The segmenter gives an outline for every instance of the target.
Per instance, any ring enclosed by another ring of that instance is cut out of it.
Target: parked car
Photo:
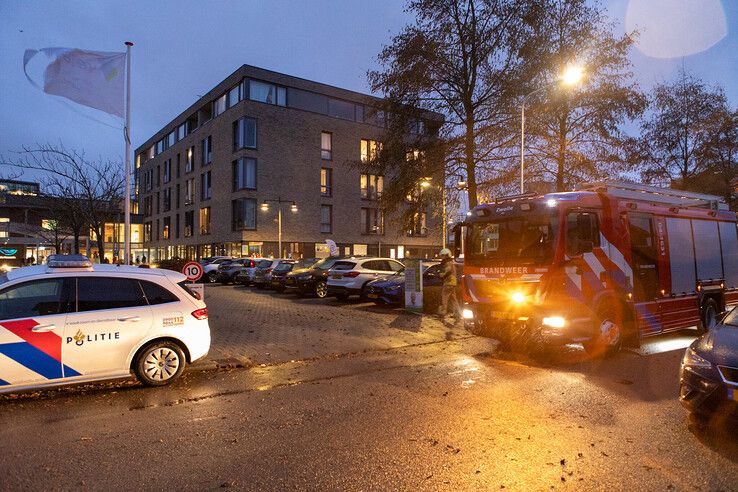
[[[87,257],[80,255],[50,255],[46,265],[30,266],[0,274],[0,373],[2,380],[0,392],[16,391],[105,379],[129,377],[132,372],[144,385],[157,386],[170,383],[182,374],[185,365],[206,356],[211,341],[206,304],[187,288],[186,276],[171,270],[100,264],[92,264]]]
[[[328,270],[339,260],[352,257],[338,256],[334,256],[321,259],[310,267],[302,269],[293,268],[293,271],[288,274],[285,280],[285,286],[286,290],[293,291],[300,295],[315,295],[320,298],[328,296],[327,283]]]
[[[734,308],[717,324],[690,345],[683,357],[680,369],[680,402],[691,413],[698,417],[707,417],[718,411],[734,412],[738,407],[738,309]]]
[[[337,261],[330,270],[327,281],[328,294],[336,297],[340,300],[344,300],[353,295],[365,296],[365,286],[371,281],[383,276],[398,272],[404,269],[403,263],[390,258],[362,258],[360,259],[349,259]]]
[[[219,282],[225,285],[234,282],[237,274],[243,269],[245,264],[251,260],[245,258],[237,259],[221,262],[218,268],[217,279]]]
[[[231,257],[212,257],[210,258],[203,259],[199,261],[203,266],[203,277],[202,275],[203,282],[210,283],[215,283],[217,280],[218,271],[218,267],[224,262],[233,260]],[[206,260],[210,260],[207,263]]]
[[[286,262],[279,264],[271,273],[270,287],[278,292],[284,292],[287,275],[294,270],[310,268],[319,260],[315,258],[309,258],[296,261],[290,263]]]
[[[296,262],[296,260],[288,259],[264,259],[259,262],[255,271],[253,281],[252,283],[259,289],[263,289],[270,286],[273,270],[282,264],[291,264]]]
[[[380,305],[404,305],[405,299],[405,274],[404,270],[392,275],[380,278],[367,284],[366,291],[366,298]],[[427,267],[423,274],[423,301],[424,311],[430,313],[436,313],[440,304],[443,281],[440,275],[441,269],[440,262]],[[457,280],[459,285],[457,295],[459,300],[461,300],[460,278],[463,267],[461,263],[456,263]]]
[[[233,280],[235,284],[244,285],[249,285],[253,280],[253,273],[255,270],[257,265],[261,259],[259,258],[245,258],[241,269],[236,275]]]

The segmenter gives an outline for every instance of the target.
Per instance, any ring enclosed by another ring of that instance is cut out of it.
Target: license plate
[[[295,283],[295,280],[293,279],[287,279],[286,282],[286,284],[290,284],[290,285]]]
[[[344,277],[340,274],[335,274],[331,276],[333,277],[331,278],[336,279],[341,279]]]
[[[371,299],[378,299],[379,297],[379,295],[377,294],[368,294],[367,297]]]
[[[728,388],[727,390],[728,394],[727,396],[729,400],[736,401],[738,401],[738,388]]]
[[[491,314],[492,317],[498,319],[506,319],[508,320],[517,319],[517,317],[514,313],[501,311],[492,311]]]

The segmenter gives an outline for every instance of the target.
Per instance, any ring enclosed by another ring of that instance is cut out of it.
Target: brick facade
[[[361,199],[360,171],[353,163],[359,160],[361,139],[381,140],[384,128],[358,120],[380,100],[357,93],[249,66],[244,65],[162,129],[136,150],[136,178],[139,209],[144,215],[144,222],[151,224],[151,237],[144,245],[148,258],[155,260],[176,256],[193,258],[218,254],[246,255],[250,253],[278,256],[277,203],[269,203],[269,211],[260,210],[262,201],[280,198],[288,202],[283,205],[283,252],[307,257],[324,254],[322,245],[330,238],[340,245],[342,252],[376,254],[379,247],[383,256],[398,255],[426,257],[436,253],[441,243],[441,219],[427,212],[427,235],[413,236],[402,230],[386,213],[384,234],[364,234],[360,229],[360,214],[362,207],[377,207],[377,201]],[[244,80],[245,92],[251,79],[284,87],[285,106],[251,100],[247,97],[217,116],[205,121],[214,101]],[[354,121],[317,112],[291,107],[290,98],[303,94],[334,105],[340,110],[356,106]],[[257,162],[256,190],[233,191],[232,162],[241,157],[255,158]],[[232,230],[232,201],[241,197],[256,199],[256,230]],[[233,123],[242,117],[254,118],[257,122],[256,149],[234,150]],[[194,117],[200,119],[196,128],[188,128],[186,136],[152,158],[158,142],[189,119],[194,122]],[[321,197],[321,171],[323,167],[332,169],[332,197]],[[321,205],[332,205],[332,232],[321,233]],[[199,209],[210,206],[211,234],[200,234]],[[321,159],[321,132],[332,133],[332,159]],[[212,157],[210,165],[202,166],[202,139],[212,136]],[[211,199],[201,200],[201,174],[211,171]],[[184,235],[185,211],[194,211],[194,229],[190,238]],[[185,206],[186,181],[193,178],[195,183],[193,204]],[[187,150],[194,146],[193,171],[186,174]],[[171,211],[164,212],[164,189],[171,187]],[[164,164],[171,158],[171,181],[164,184]],[[172,222],[168,240],[162,238],[165,216]],[[153,182],[150,191],[144,185],[144,175],[153,169]],[[151,197],[151,215],[145,212],[146,197]],[[291,200],[298,206],[297,214],[290,211]],[[177,204],[177,184],[180,188],[180,198]]]

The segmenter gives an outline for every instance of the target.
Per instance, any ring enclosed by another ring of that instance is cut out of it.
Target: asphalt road
[[[102,385],[0,399],[1,488],[6,489],[238,489],[463,490],[501,489],[516,490],[735,490],[738,483],[738,425],[718,418],[705,429],[695,428],[677,401],[677,366],[683,350],[627,352],[604,362],[585,361],[573,348],[547,364],[499,353],[491,340],[466,338],[256,367],[246,370],[190,372],[169,388],[145,389],[134,383]]]

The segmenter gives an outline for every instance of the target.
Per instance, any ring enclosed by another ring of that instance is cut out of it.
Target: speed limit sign
[[[194,282],[201,278],[203,274],[203,268],[201,264],[197,262],[191,261],[185,264],[181,272],[186,276],[189,281]]]

